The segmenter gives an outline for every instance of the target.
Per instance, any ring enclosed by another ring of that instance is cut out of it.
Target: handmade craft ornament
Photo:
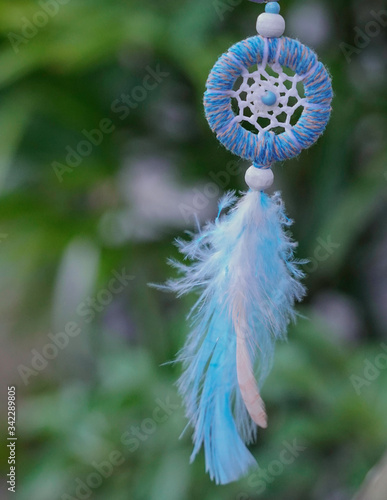
[[[165,287],[181,296],[195,290],[200,295],[190,315],[193,330],[177,359],[183,363],[184,372],[179,381],[179,389],[185,401],[187,416],[194,429],[192,461],[203,445],[207,471],[217,483],[224,484],[238,479],[257,463],[246,446],[256,439],[257,427],[267,428],[267,418],[260,390],[272,366],[275,340],[285,338],[288,323],[295,318],[294,304],[304,296],[305,290],[300,281],[303,275],[293,255],[295,245],[287,231],[292,222],[286,217],[279,192],[270,197],[263,192],[273,184],[272,164],[294,157],[314,143],[325,129],[331,113],[332,88],[328,73],[313,51],[299,42],[282,36],[285,26],[278,2],[269,2],[257,22],[258,35],[236,44],[218,60],[208,78],[204,100],[206,118],[219,141],[233,153],[252,162],[245,178],[250,190],[239,199],[232,191],[220,200],[218,218],[191,236],[191,241],[178,240],[178,247],[189,263],[171,262],[182,273],[178,279],[169,281]]]

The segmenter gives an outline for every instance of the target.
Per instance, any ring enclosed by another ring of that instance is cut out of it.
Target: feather
[[[303,297],[305,290],[300,281],[303,275],[293,257],[295,244],[286,232],[292,222],[286,217],[279,192],[271,197],[261,192],[249,191],[238,202],[234,192],[227,193],[219,202],[219,214],[214,223],[209,223],[188,241],[178,240],[177,244],[186,262],[171,261],[180,273],[180,277],[167,283],[165,287],[180,296],[195,291],[200,295],[190,314],[192,329],[185,345],[176,359],[183,363],[183,373],[177,384],[185,402],[187,416],[194,429],[192,461],[203,446],[206,460],[206,469],[217,484],[226,484],[243,476],[256,462],[246,446],[256,439],[257,426],[266,428],[267,420],[260,389],[272,366],[275,340],[285,338],[288,323],[295,319],[294,304]],[[227,216],[221,213],[229,208]]]

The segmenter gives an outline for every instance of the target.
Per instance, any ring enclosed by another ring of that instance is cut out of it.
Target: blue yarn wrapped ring
[[[326,69],[313,51],[296,40],[284,37],[278,38],[266,38],[255,36],[240,42],[231,47],[228,52],[221,56],[210,73],[206,86],[204,98],[205,113],[210,126],[221,143],[233,153],[258,165],[268,166],[277,161],[282,161],[296,156],[303,150],[313,145],[325,129],[330,117],[333,94],[330,77]]]

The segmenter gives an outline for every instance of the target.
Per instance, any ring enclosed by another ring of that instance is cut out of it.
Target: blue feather
[[[187,416],[194,429],[192,461],[203,446],[205,451],[206,469],[217,484],[226,484],[243,476],[256,462],[246,446],[256,439],[257,427],[256,422],[265,428],[263,404],[261,400],[261,415],[254,421],[240,381],[237,360],[244,348],[255,372],[257,387],[261,387],[272,366],[275,340],[284,338],[289,322],[295,319],[294,304],[303,297],[305,291],[300,281],[303,275],[293,257],[295,245],[286,231],[292,222],[286,217],[279,193],[271,197],[261,192],[248,191],[238,202],[234,192],[227,193],[219,202],[219,214],[215,222],[208,224],[188,241],[179,240],[177,244],[187,263],[171,261],[181,274],[179,278],[168,282],[165,287],[181,296],[194,291],[199,293],[199,297],[190,314],[192,330],[184,347],[177,357],[185,369],[178,384],[185,402]],[[220,214],[228,208],[230,212],[224,216]]]

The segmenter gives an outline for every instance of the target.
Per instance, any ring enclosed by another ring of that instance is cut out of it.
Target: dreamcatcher
[[[270,197],[263,192],[272,185],[274,177],[271,167],[274,163],[294,157],[314,143],[326,128],[331,112],[332,88],[328,73],[313,51],[296,40],[283,37],[285,22],[281,15],[279,3],[270,0],[266,5],[266,12],[258,17],[257,26],[258,36],[237,43],[217,61],[207,81],[204,103],[207,120],[221,143],[233,153],[252,162],[245,178],[250,190],[239,198],[231,191],[220,200],[218,217],[195,234],[190,241],[178,241],[179,249],[189,263],[173,262],[182,277],[168,282],[166,287],[180,295],[195,291],[200,295],[190,315],[192,331],[177,359],[183,363],[184,371],[179,381],[179,389],[185,401],[187,416],[194,429],[192,460],[204,446],[207,470],[216,483],[224,484],[238,479],[257,463],[246,446],[256,439],[257,427],[267,428],[267,418],[260,389],[272,366],[275,340],[285,338],[288,323],[295,318],[294,304],[304,296],[305,290],[300,281],[303,275],[293,255],[295,246],[287,231],[292,222],[286,217],[279,192]]]

